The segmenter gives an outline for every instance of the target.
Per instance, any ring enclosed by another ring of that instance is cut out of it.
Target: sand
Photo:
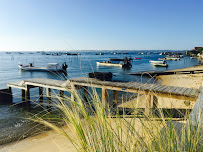
[[[24,140],[9,144],[1,146],[0,147],[0,151],[3,152],[72,152],[76,151],[72,144],[66,139],[63,136],[58,134],[54,131],[48,131],[48,132],[38,135],[34,137],[30,137]],[[161,81],[162,86],[163,85],[176,86],[182,87],[193,88],[198,88],[202,85],[203,75],[203,74],[189,74],[185,75],[182,74],[178,75],[165,75],[156,77]],[[190,109],[193,108],[193,104],[187,105],[184,100],[180,100],[165,98],[158,98],[160,107],[171,108],[171,107],[176,108]],[[125,107],[129,107],[136,104],[141,107],[144,106],[142,103],[137,103],[137,100],[133,100],[122,106]],[[186,68],[183,70],[202,69],[203,69],[203,66],[196,66],[194,67]],[[72,133],[70,129],[66,128],[68,132]],[[144,98],[144,96],[143,96],[139,98]]]
[[[32,137],[30,137],[21,141],[19,141],[9,144],[1,146],[0,147],[0,151],[3,152],[72,152],[76,151],[76,150],[70,142],[63,136],[59,134],[52,130],[42,134]],[[67,128],[66,129],[68,133],[69,131],[71,135],[71,130]]]

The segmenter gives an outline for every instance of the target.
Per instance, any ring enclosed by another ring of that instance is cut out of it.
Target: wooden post
[[[145,108],[145,112],[147,116],[148,114],[148,117],[151,113],[151,95],[147,93],[145,93],[145,101],[146,99]]]
[[[21,95],[22,101],[22,105],[25,106],[26,105],[25,102],[25,90],[22,89],[21,91],[22,93],[22,97]]]
[[[87,86],[83,86],[84,91],[83,95],[84,93],[84,101],[87,102],[88,102],[88,87]]]
[[[43,101],[43,87],[39,87],[39,102],[42,103]]]
[[[50,88],[46,88],[46,89],[47,103],[48,103],[47,108],[50,108],[51,98],[51,89]]]
[[[117,107],[118,97],[118,91],[117,90],[113,90],[113,107]]]
[[[107,108],[107,90],[104,86],[102,89],[102,102],[104,106],[104,108]]]
[[[27,86],[26,95],[26,109],[29,110],[31,109],[30,100],[30,88],[31,87]]]

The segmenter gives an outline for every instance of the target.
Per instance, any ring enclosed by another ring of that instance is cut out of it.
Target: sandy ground
[[[0,147],[0,151],[3,152],[72,152],[76,151],[72,144],[63,136],[59,134],[52,130],[42,134],[32,137],[30,137],[21,141],[19,141],[9,144],[1,146]],[[67,128],[66,127],[67,133],[68,131],[71,135],[71,130]]]
[[[0,151],[3,152],[71,152],[76,151],[75,149],[70,142],[61,135],[58,134],[54,131],[48,131],[48,132],[38,135],[37,136],[28,138],[24,140],[13,143],[6,145],[0,146]],[[162,80],[162,85],[176,86],[192,88],[198,88],[202,85],[203,75],[203,74],[189,74],[187,75],[170,75],[158,76],[157,78],[161,80]],[[171,108],[171,107],[176,108],[188,109],[193,107],[193,104],[188,105],[182,100],[178,100],[166,98],[158,98],[160,107]],[[124,107],[131,107],[136,105],[138,107],[142,107],[144,108],[143,102],[136,102],[139,100],[133,100],[126,103],[121,106]],[[186,68],[183,70],[202,69],[203,69],[203,66],[198,66],[194,67]],[[144,100],[145,96],[141,96],[139,101]],[[68,133],[69,131],[71,134],[71,130],[66,128]]]

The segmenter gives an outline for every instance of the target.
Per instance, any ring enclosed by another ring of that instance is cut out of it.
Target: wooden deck
[[[153,76],[164,75],[179,74],[190,74],[203,73],[203,68],[202,66],[199,66],[195,67],[191,67],[193,68],[189,70],[188,68],[178,69],[174,70],[160,71],[147,71],[139,72],[131,73],[127,73],[130,75],[136,75],[149,76]]]
[[[46,93],[49,97],[50,95],[51,89],[56,89],[62,91],[70,91],[71,85],[76,86],[77,90],[84,87],[87,95],[88,87],[102,88],[102,101],[105,105],[109,104],[107,102],[107,89],[109,90],[113,90],[113,102],[117,102],[117,91],[129,92],[134,93],[143,94],[148,96],[148,100],[146,103],[146,112],[149,113],[151,112],[149,110],[151,106],[151,97],[154,96],[159,96],[172,98],[185,100],[196,101],[200,91],[199,89],[185,88],[182,87],[168,86],[157,84],[151,84],[145,83],[145,84],[133,82],[128,82],[106,81],[102,81],[92,78],[81,77],[79,78],[70,79],[66,81],[65,81],[50,79],[41,78],[37,78],[19,81],[20,82],[13,82],[6,84],[10,88],[18,88],[27,92],[29,92],[29,88],[39,87],[39,88],[41,92],[40,94],[42,94],[42,88],[46,88],[47,92]]]

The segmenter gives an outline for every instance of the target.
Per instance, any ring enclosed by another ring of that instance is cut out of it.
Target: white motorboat
[[[163,64],[165,62],[163,61],[158,61],[150,60],[149,62],[153,64]]]
[[[20,64],[18,64],[19,69],[23,71],[43,71],[47,72],[50,71],[55,72],[59,72],[66,71],[66,70],[68,66],[67,67],[66,63],[64,63],[61,65],[58,63],[48,63],[46,67],[36,67],[31,64],[33,63],[28,64],[30,65]]]
[[[123,64],[119,63],[113,63],[109,61],[105,61],[101,62],[96,62],[99,67],[100,65],[103,66],[110,66],[123,67]]]
[[[111,61],[96,62],[98,66],[113,66],[127,68],[132,67],[132,63],[131,65],[132,59],[131,58],[125,57],[122,59],[116,59],[116,61],[122,61],[119,63],[114,63]]]
[[[150,60],[149,62],[153,64],[154,66],[158,66],[167,67],[168,65],[164,60],[162,61],[154,61]]]
[[[175,61],[180,60],[180,58],[172,57],[165,57],[165,60],[174,60]]]

